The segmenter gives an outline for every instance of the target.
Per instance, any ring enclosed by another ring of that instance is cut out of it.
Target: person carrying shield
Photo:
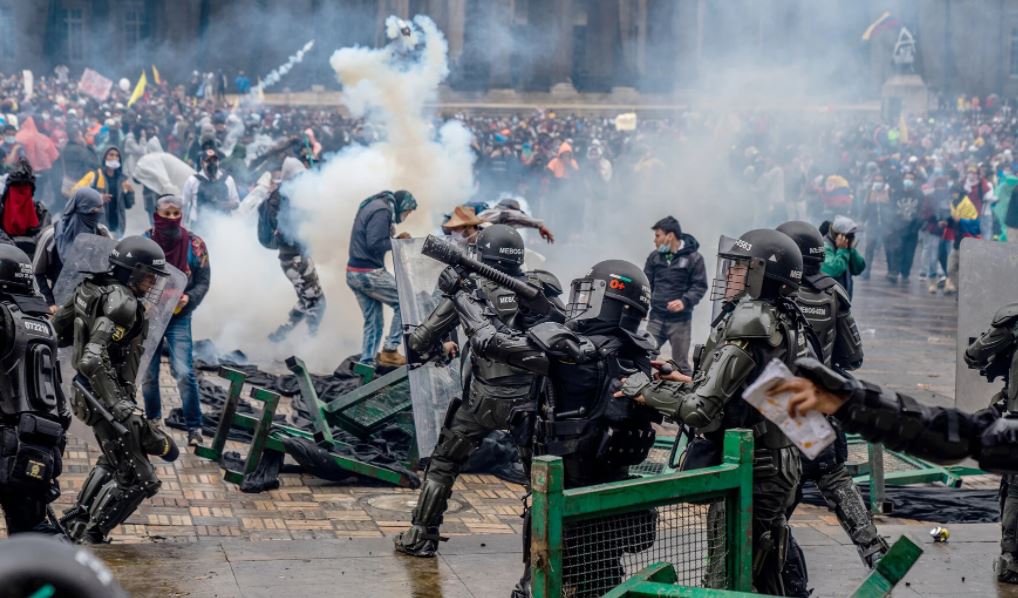
[[[120,241],[110,253],[108,271],[89,273],[54,316],[53,325],[61,347],[73,347],[73,365],[76,370],[71,405],[74,415],[92,428],[102,453],[79,493],[76,503],[61,519],[72,541],[79,543],[105,543],[110,532],[129,517],[144,499],[156,495],[161,485],[148,455],[158,455],[169,463],[177,458],[179,451],[172,438],[153,421],[145,419],[134,399],[136,381],[149,325],[146,304],[158,305],[170,273],[163,250],[154,240],[132,235]]]

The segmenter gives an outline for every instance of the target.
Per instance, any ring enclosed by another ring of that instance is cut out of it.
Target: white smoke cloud
[[[344,281],[350,230],[360,201],[381,190],[409,189],[418,200],[419,208],[402,227],[418,235],[434,228],[439,210],[467,200],[473,187],[470,133],[459,122],[450,122],[435,130],[424,105],[436,97],[438,86],[448,74],[447,42],[430,18],[419,16],[413,20],[421,44],[410,53],[393,46],[377,49],[358,47],[338,49],[329,60],[343,86],[343,101],[354,116],[364,116],[383,133],[382,140],[369,146],[352,146],[330,158],[320,169],[305,173],[283,187],[303,218],[297,230],[309,247],[329,303],[323,324],[316,338],[310,338],[301,324],[286,342],[274,346],[265,339],[284,320],[297,297],[280,269],[275,253],[258,245],[253,215],[216,219],[207,224],[205,236],[213,264],[212,287],[204,305],[196,313],[196,338],[211,337],[221,349],[239,348],[260,364],[297,354],[317,371],[331,370],[346,356],[360,352],[362,317],[354,297]]]

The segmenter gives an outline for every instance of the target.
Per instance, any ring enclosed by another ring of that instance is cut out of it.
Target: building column
[[[552,38],[555,41],[550,59],[550,91],[555,94],[575,94],[576,90],[572,83],[573,49],[573,0],[559,0],[554,3],[552,21],[550,25]]]

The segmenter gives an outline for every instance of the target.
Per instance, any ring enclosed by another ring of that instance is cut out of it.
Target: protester
[[[14,241],[17,246],[29,256],[34,255],[37,236],[48,223],[49,214],[43,204],[35,199],[36,179],[32,168],[26,158],[21,158],[15,164],[12,170],[3,177],[0,195],[0,230]]]
[[[477,217],[473,208],[466,206],[457,206],[448,220],[441,225],[442,231],[457,241],[464,244],[471,245],[479,232],[484,221]]]
[[[258,228],[260,241],[266,248],[278,250],[278,257],[284,274],[293,286],[298,298],[297,304],[289,311],[288,321],[279,326],[268,338],[273,342],[281,342],[302,321],[307,320],[309,334],[313,336],[317,334],[326,306],[326,302],[316,269],[305,244],[297,235],[294,208],[288,196],[281,191],[280,185],[293,180],[307,169],[295,157],[287,157],[283,161],[278,179],[274,181],[275,187],[258,208],[259,220]]]
[[[900,189],[896,189],[893,194],[893,214],[892,225],[885,240],[887,251],[888,267],[887,280],[891,283],[897,283],[900,275],[901,283],[908,283],[918,242],[918,234],[922,223],[920,219],[921,193],[916,184],[916,175],[912,172],[905,172]]]
[[[833,222],[824,222],[819,228],[825,239],[825,259],[820,269],[823,273],[835,279],[848,292],[850,299],[853,293],[853,277],[861,274],[866,269],[866,261],[856,248],[857,240],[858,225],[852,220],[845,216],[836,216]]]
[[[693,372],[689,362],[689,354],[691,339],[691,324],[693,309],[706,293],[708,285],[703,257],[698,251],[699,245],[695,238],[683,232],[679,223],[673,216],[667,216],[653,225],[656,249],[648,256],[644,269],[651,286],[651,308],[647,330],[653,337],[658,349],[667,341],[670,345],[672,358],[676,363],[680,372],[688,375]]]
[[[865,236],[864,253],[866,268],[861,277],[865,280],[869,279],[875,263],[875,252],[882,247],[885,249],[885,257],[889,272],[893,259],[884,241],[889,236],[894,218],[893,210],[890,200],[890,189],[885,180],[883,173],[877,172],[872,176],[872,183],[866,194],[863,209],[863,222],[865,226]]]
[[[405,357],[398,352],[402,337],[402,324],[395,278],[384,267],[385,254],[391,250],[396,224],[403,223],[417,207],[417,203],[410,191],[400,190],[395,192],[383,191],[364,200],[360,205],[354,220],[349,247],[346,279],[360,306],[364,320],[362,348],[359,361],[365,364],[386,367],[398,367],[406,364]],[[388,337],[383,340],[381,353],[375,354],[382,336],[384,325],[382,309],[384,304],[394,309]],[[409,233],[401,232],[396,238],[409,238]]]
[[[181,193],[184,204],[185,224],[192,228],[198,226],[201,214],[205,211],[223,214],[231,212],[239,206],[240,200],[236,185],[232,176],[219,169],[220,158],[217,150],[210,146],[203,150],[199,171],[186,181]]]
[[[182,225],[183,201],[174,195],[164,195],[157,199],[154,226],[144,233],[163,249],[167,262],[185,274],[187,283],[152,360],[148,365],[142,387],[146,417],[156,422],[162,418],[159,377],[161,359],[164,349],[168,355],[171,373],[177,382],[182,404],[189,445],[196,446],[202,443],[202,415],[200,407],[200,396],[193,361],[191,318],[194,311],[201,303],[209,289],[211,272],[207,248],[202,238],[188,230]]]
[[[58,306],[53,294],[53,290],[76,238],[80,234],[91,234],[111,237],[109,230],[101,221],[103,215],[104,203],[98,191],[89,187],[80,187],[65,205],[63,212],[53,226],[47,227],[40,236],[33,263],[34,272],[39,289],[46,300],[51,313],[55,313]]]
[[[102,162],[100,167],[88,173],[76,183],[72,191],[82,187],[90,187],[97,190],[102,196],[105,203],[106,226],[115,239],[122,237],[126,228],[126,211],[133,207],[135,200],[133,187],[123,174],[120,150],[116,147],[110,147],[103,153]]]

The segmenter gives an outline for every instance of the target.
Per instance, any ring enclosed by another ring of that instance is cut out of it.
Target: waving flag
[[[132,94],[129,99],[127,105],[128,107],[132,106],[135,102],[143,96],[147,82],[146,72],[145,74],[144,70],[141,74]]]
[[[891,15],[891,11],[886,11],[871,24],[867,28],[862,35],[862,41],[868,42],[876,35],[883,31],[892,30],[900,26],[900,21]]]

